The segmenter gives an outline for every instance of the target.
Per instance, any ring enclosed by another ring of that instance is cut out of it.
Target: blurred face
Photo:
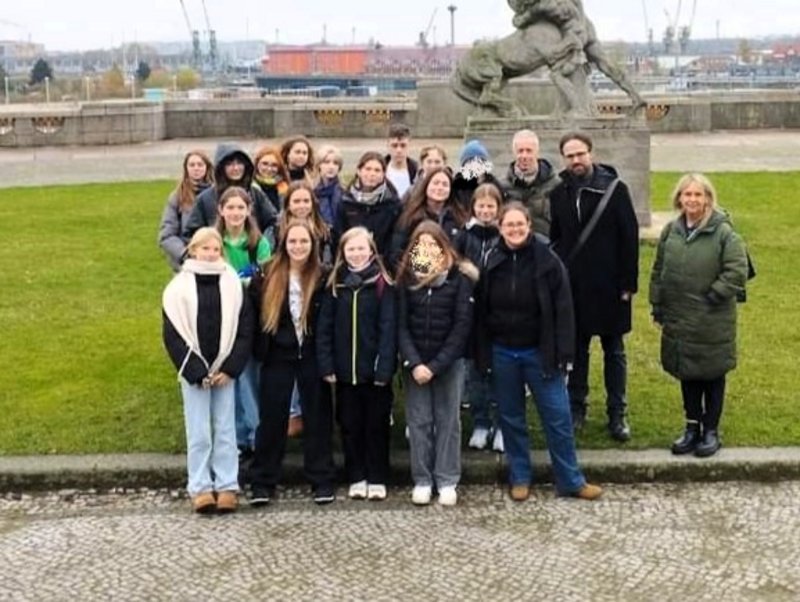
[[[384,180],[384,173],[383,166],[376,160],[369,160],[362,167],[357,170],[359,180],[363,188],[370,190],[375,188],[382,184]]]
[[[313,203],[311,195],[306,189],[299,189],[293,193],[287,203],[287,207],[290,215],[300,219],[306,219],[311,215]]]
[[[287,253],[292,263],[297,264],[303,264],[310,256],[312,249],[312,241],[311,236],[307,229],[301,226],[292,226],[287,233],[285,244]]]
[[[700,219],[704,214],[708,204],[708,200],[703,189],[698,183],[692,182],[680,193],[679,201],[683,212],[688,219]]]
[[[243,198],[235,196],[228,199],[223,206],[219,208],[220,215],[225,225],[226,229],[238,230],[242,228],[250,213],[249,207]]]
[[[580,178],[588,177],[592,172],[592,156],[587,145],[583,142],[579,140],[570,140],[563,145],[562,152],[562,157],[566,170],[574,176]]]
[[[515,157],[515,164],[518,169],[523,172],[530,172],[536,170],[538,165],[539,151],[538,143],[535,138],[523,137],[515,140],[513,149]]]
[[[484,196],[475,200],[473,204],[473,211],[476,218],[484,224],[489,224],[495,222],[497,218],[499,210],[498,204],[496,200],[489,196]]]
[[[305,168],[308,162],[309,152],[308,146],[302,142],[295,142],[290,149],[288,155],[288,162],[291,168]]]
[[[260,158],[256,166],[257,172],[259,176],[267,178],[275,177],[279,171],[279,164],[276,157],[270,153]]]
[[[500,233],[508,247],[512,249],[519,248],[525,244],[530,234],[530,224],[528,214],[515,209],[506,212],[500,225]]]
[[[192,257],[200,261],[215,262],[219,261],[221,257],[221,250],[219,242],[215,239],[211,238],[200,245],[194,248]]]
[[[320,175],[324,178],[330,180],[336,178],[338,175],[341,168],[334,158],[332,154],[328,154],[319,165]]]
[[[426,233],[422,233],[412,245],[410,257],[412,269],[416,272],[424,274],[436,273],[444,269],[445,258],[443,249],[439,244],[434,237]]]
[[[369,241],[365,235],[359,235],[352,238],[345,243],[343,250],[344,258],[346,262],[350,267],[357,268],[364,266],[372,258],[372,252],[370,246]]]
[[[229,181],[239,181],[244,177],[245,171],[245,165],[241,159],[237,157],[235,157],[225,162],[223,170],[226,177]]]
[[[437,204],[442,204],[449,198],[451,190],[451,183],[449,178],[443,173],[437,173],[430,181],[426,190],[427,199]]]
[[[202,157],[195,155],[191,155],[188,159],[186,165],[187,174],[190,180],[197,182],[201,181],[205,178],[207,171],[207,167]]]
[[[391,158],[393,163],[403,163],[406,159],[408,155],[409,138],[391,138],[388,143]]]
[[[429,173],[434,170],[439,168],[444,167],[444,160],[438,149],[431,149],[422,161],[421,168],[425,173]]]

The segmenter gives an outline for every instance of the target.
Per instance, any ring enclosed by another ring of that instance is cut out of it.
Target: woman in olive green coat
[[[686,421],[685,432],[672,444],[672,453],[679,454],[693,452],[698,456],[712,456],[720,447],[718,428],[724,398],[726,373],[736,367],[736,294],[743,291],[747,276],[747,258],[744,242],[734,231],[727,215],[716,207],[716,193],[710,181],[701,174],[687,174],[680,179],[673,193],[673,204],[681,214],[664,228],[659,242],[650,285],[650,299],[654,321],[662,327],[661,360],[664,370],[680,380]]]

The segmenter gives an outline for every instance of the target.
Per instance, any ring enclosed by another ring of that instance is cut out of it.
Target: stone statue
[[[585,14],[581,0],[507,0],[514,13],[513,23],[516,32],[498,40],[476,43],[458,64],[452,80],[453,90],[458,96],[490,113],[505,117],[516,117],[524,114],[524,110],[511,100],[504,91],[507,81],[512,78],[528,74],[546,66],[549,70],[550,76],[559,93],[561,108],[568,116],[593,116],[595,111],[587,79],[592,65],[607,76],[631,98],[633,113],[647,106],[624,72],[611,63],[603,52],[593,24]]]

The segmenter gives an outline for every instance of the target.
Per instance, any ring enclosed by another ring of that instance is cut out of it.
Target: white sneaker
[[[457,492],[455,486],[447,486],[439,489],[438,503],[443,506],[455,506],[457,502]]]
[[[471,449],[482,450],[486,448],[489,442],[489,437],[490,433],[489,430],[483,427],[476,427],[473,432],[468,444]]]
[[[386,499],[387,493],[386,486],[381,484],[369,484],[367,487],[367,500],[381,501]]]
[[[410,430],[408,426],[406,426],[404,432],[405,438],[408,442],[410,439]]]
[[[412,493],[412,503],[416,505],[426,505],[430,503],[432,495],[432,490],[431,486],[414,486]]]
[[[348,491],[348,498],[356,500],[362,500],[366,498],[368,493],[368,486],[366,480],[362,480],[351,484]]]
[[[495,431],[492,447],[493,450],[499,453],[504,453],[504,444],[502,431],[499,427]]]

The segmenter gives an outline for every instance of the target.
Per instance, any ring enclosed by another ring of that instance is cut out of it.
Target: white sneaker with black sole
[[[473,432],[467,446],[473,449],[480,450],[485,450],[489,442],[490,433],[489,429],[482,427],[476,427]]]

